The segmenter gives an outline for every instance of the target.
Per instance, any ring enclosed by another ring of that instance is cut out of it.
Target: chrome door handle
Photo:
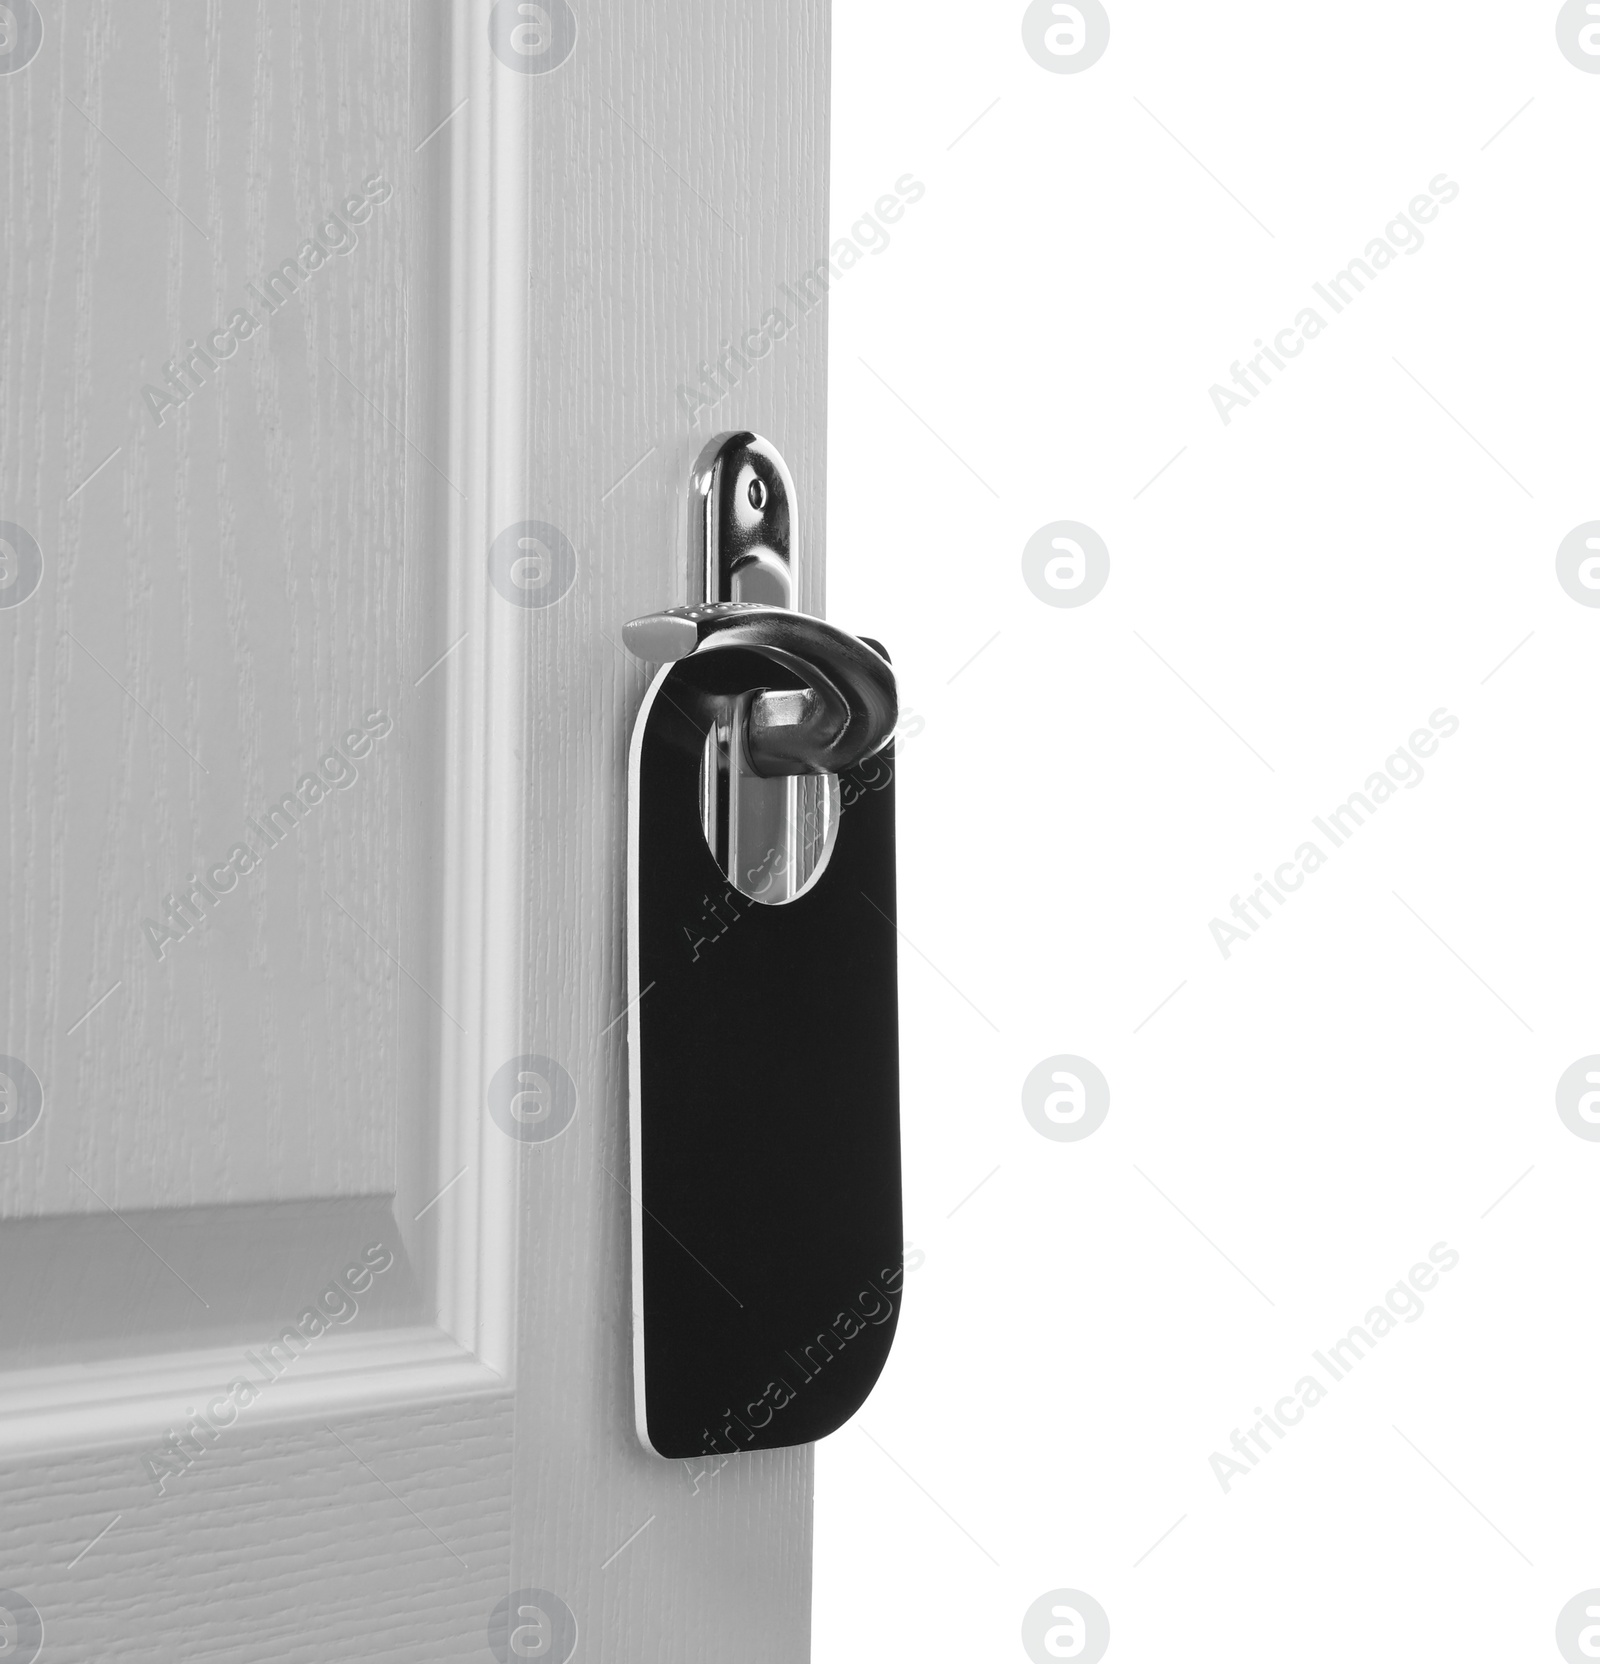
[[[802,690],[760,691],[751,699],[745,721],[744,746],[754,772],[764,777],[845,772],[870,757],[888,744],[899,716],[894,672],[882,650],[825,621],[780,607],[758,603],[725,602],[673,609],[631,621],[623,627],[623,642],[630,652],[649,663],[664,663],[720,651],[746,651],[764,658],[807,684]]]

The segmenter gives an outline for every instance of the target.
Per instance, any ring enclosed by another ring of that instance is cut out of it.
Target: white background
[[[1048,74],[1023,51],[1020,6],[923,1],[835,9],[832,201],[837,236],[910,170],[928,193],[832,293],[829,617],[889,643],[921,732],[901,746],[902,1061],[907,1234],[915,1250],[894,1357],[865,1410],[819,1450],[815,1631],[818,1664],[898,1658],[1023,1659],[1022,1614],[1052,1588],[1087,1590],[1109,1614],[1111,1660],[1556,1659],[1556,1613],[1600,1579],[1595,1320],[1600,1152],[1557,1117],[1556,1080],[1600,1043],[1595,687],[1600,616],[1558,587],[1556,545],[1600,511],[1595,398],[1600,84],[1557,50],[1554,3],[1302,6],[1110,0],[1110,50],[1083,74]],[[1227,427],[1207,396],[1443,171],[1461,192],[1401,257]],[[1443,706],[1460,732],[1227,961],[1208,929]],[[1088,606],[1049,607],[1022,583],[1022,546],[1042,524],[1088,523],[1110,546],[1110,582]],[[1059,1053],[1089,1057],[1111,1082],[1107,1121],[1082,1142],[1046,1140],[1021,1113],[1024,1076]],[[1337,1386],[1313,1363],[1441,1241],[1461,1263]],[[1208,1459],[1309,1373],[1329,1395],[1225,1494]]]

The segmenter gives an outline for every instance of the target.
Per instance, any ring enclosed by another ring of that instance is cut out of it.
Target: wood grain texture
[[[487,1614],[505,1592],[510,1506],[508,1399],[423,1407],[399,1414],[330,1417],[291,1428],[238,1428],[217,1440],[159,1495],[134,1451],[107,1451],[72,1459],[19,1464],[4,1470],[5,1509],[0,1512],[0,1565],[44,1618],[45,1664],[178,1664],[189,1660],[326,1664],[346,1660],[487,1660]]]
[[[44,554],[43,582],[29,602],[0,612],[0,787],[4,792],[5,979],[0,996],[0,1051],[23,1058],[44,1083],[45,1117],[26,1141],[0,1148],[0,1208],[8,1215],[140,1207],[382,1191],[396,1185],[396,1107],[425,1102],[424,998],[393,964],[423,953],[423,854],[435,755],[414,677],[432,640],[407,600],[407,487],[418,462],[398,430],[408,397],[408,346],[427,318],[412,250],[442,206],[415,185],[410,33],[396,8],[169,5],[135,9],[46,5],[45,47],[26,71],[0,80],[6,207],[3,356],[0,360],[0,517],[28,527]],[[395,729],[272,848],[250,827],[375,707],[392,715]],[[396,189],[358,228],[271,313],[250,287],[300,252],[346,195],[381,173]],[[158,960],[141,929],[171,894],[244,843],[264,859]],[[243,307],[260,321],[224,362],[196,367],[188,400],[151,411],[141,389],[164,386],[164,366]]]

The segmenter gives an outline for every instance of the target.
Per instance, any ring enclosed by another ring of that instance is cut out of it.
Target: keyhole
[[[753,509],[759,513],[764,509],[767,499],[767,489],[763,481],[758,477],[753,477],[750,482],[748,490],[748,499]]]

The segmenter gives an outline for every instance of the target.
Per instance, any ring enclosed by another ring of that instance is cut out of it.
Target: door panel
[[[146,12],[50,8],[39,58],[0,84],[7,143],[5,517],[24,524],[43,551],[44,577],[32,601],[6,613],[7,1035],[45,1086],[49,1113],[0,1166],[6,1217],[377,1192],[395,1187],[402,1123],[426,1103],[425,999],[389,986],[424,939],[425,809],[435,765],[416,672],[426,647],[426,564],[405,529],[429,510],[400,434],[443,333],[427,323],[428,275],[411,256],[442,210],[439,189],[412,189],[407,31],[357,8],[333,31],[279,8]],[[192,896],[187,935],[166,908],[180,890]],[[352,225],[314,239],[353,195]]]
[[[43,44],[0,84],[6,224],[0,402],[1,549],[0,616],[0,775],[6,801],[0,1107],[0,1584],[39,1612],[47,1658],[344,1660],[490,1657],[494,1611],[518,1590],[546,1590],[573,1614],[582,1659],[798,1660],[808,1656],[811,1452],[793,1449],[693,1467],[650,1458],[632,1436],[622,913],[627,733],[647,675],[617,645],[622,620],[684,599],[682,483],[711,431],[749,425],[774,437],[796,472],[809,610],[821,611],[828,17],[823,1],[582,6],[570,56],[530,75],[520,10],[479,0],[398,8],[169,5],[157,13],[38,4]]]
[[[423,1405],[399,1413],[321,1418],[219,1441],[159,1498],[125,1450],[106,1450],[58,1460],[23,1460],[5,1469],[5,1563],[10,1586],[27,1597],[43,1617],[45,1661],[116,1660],[118,1664],[165,1664],[165,1660],[290,1660],[297,1664],[348,1659],[488,1659],[483,1618],[504,1592],[510,1508],[508,1399]]]

